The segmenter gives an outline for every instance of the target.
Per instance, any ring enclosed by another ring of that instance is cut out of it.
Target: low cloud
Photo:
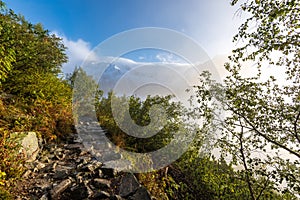
[[[111,58],[107,57],[106,59],[102,58],[101,59],[94,53],[90,43],[80,38],[74,41],[62,34],[54,31],[55,32],[51,32],[56,35],[62,39],[64,44],[67,48],[66,53],[68,57],[68,62],[62,65],[63,74],[72,73],[75,67],[82,66],[84,61],[86,61],[88,58],[96,61],[99,60],[104,61],[110,63],[116,58]],[[174,68],[182,69],[188,73],[188,68],[190,67],[185,66],[184,62],[181,58],[168,53],[161,53],[156,55],[156,60],[160,61],[161,63],[170,64],[172,63]],[[225,70],[223,66],[227,56],[222,54],[221,56],[217,56],[212,59],[213,63],[214,63],[221,78],[225,78]],[[128,59],[122,58],[118,58],[119,64],[123,60],[127,66],[140,65],[144,65],[144,62],[140,62],[136,63],[135,61]],[[192,82],[195,82],[195,72],[192,72],[193,75]],[[142,61],[146,58],[144,57],[138,58]]]
[[[63,39],[63,43],[67,48],[66,53],[68,57],[68,62],[64,64],[62,69],[64,74],[72,73],[76,66],[82,66],[86,68],[88,66],[83,66],[83,62],[87,60],[87,58],[92,58],[89,63],[97,63],[97,59],[103,66],[99,68],[108,67],[109,63],[113,63],[116,58],[112,57],[98,57],[93,50],[89,42],[87,42],[82,39],[78,39],[74,41],[59,33],[53,32],[54,34]],[[156,68],[155,72],[160,70],[159,77],[169,77],[169,73],[164,73],[163,68],[164,64],[172,68],[187,79],[190,85],[194,85],[198,83],[199,79],[199,71],[190,66],[185,63],[180,58],[168,53],[161,53],[156,55],[156,59],[161,62],[160,64],[160,68]],[[156,65],[159,63],[138,62],[128,59],[122,58],[118,58],[115,64],[123,70],[130,71],[137,66],[146,65]],[[226,71],[223,66],[224,63],[227,57],[226,55],[220,55],[222,56],[217,56],[212,59],[213,66],[207,62],[208,68],[213,67],[217,71],[215,71],[221,79],[225,77]],[[116,78],[123,74],[124,72],[117,76],[113,73],[121,73],[114,71],[110,74],[106,74],[106,79],[112,79],[110,80],[105,80],[111,84],[116,82]],[[141,78],[140,75],[136,76],[132,74],[126,78],[130,78],[133,82]],[[202,62],[202,67],[200,67],[201,71],[205,68]],[[173,84],[177,86],[176,81]],[[140,58],[141,62],[144,58]],[[143,76],[147,76],[145,72]],[[88,72],[92,75],[93,72]],[[147,69],[146,71],[151,74]],[[125,66],[126,70],[124,68]]]

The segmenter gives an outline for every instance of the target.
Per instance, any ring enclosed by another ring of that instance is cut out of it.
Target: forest
[[[144,99],[134,96],[118,96],[112,92],[105,94],[99,90],[94,102],[98,121],[109,139],[118,147],[134,152],[149,152],[159,149],[168,144],[178,130],[183,134],[193,133],[195,137],[188,150],[177,160],[166,167],[146,173],[136,173],[139,182],[157,199],[249,199],[253,200],[266,199],[300,199],[300,193],[300,33],[300,2],[296,0],[253,0],[247,1],[231,0],[231,5],[240,5],[239,12],[245,12],[249,17],[241,24],[232,42],[240,42],[237,48],[233,49],[228,62],[223,64],[229,75],[221,83],[215,82],[207,70],[199,74],[199,84],[194,86],[197,95],[190,97],[198,101],[196,109],[188,110],[179,102],[172,101],[173,96],[149,96]],[[17,133],[33,131],[37,133],[42,145],[53,143],[57,144],[66,140],[70,134],[75,134],[74,111],[77,105],[73,101],[74,80],[81,75],[82,87],[98,87],[96,82],[81,67],[76,67],[73,73],[62,77],[62,64],[68,61],[62,39],[51,33],[40,24],[31,24],[24,16],[17,14],[0,1],[0,166],[0,199],[14,199],[15,192],[14,187],[21,181],[26,170],[25,159],[19,152],[19,145],[11,135]],[[167,117],[164,122],[165,126],[156,136],[146,139],[138,139],[128,135],[120,129],[114,118],[110,105],[112,100],[117,101],[120,106],[117,110],[121,113],[126,112],[124,104],[128,102],[130,116],[136,124],[144,126],[150,123],[149,109],[158,103],[165,108]],[[279,83],[276,77],[270,76],[263,78],[267,66],[269,71],[279,67],[283,69],[284,83]],[[242,73],[246,62],[252,62],[257,72],[249,77]],[[226,114],[221,120],[216,111],[222,109]],[[213,147],[220,150],[220,154],[217,158],[212,152]],[[206,123],[199,125],[190,121],[200,119]],[[220,137],[213,139],[210,134],[220,132]],[[85,98],[83,93],[80,98]]]

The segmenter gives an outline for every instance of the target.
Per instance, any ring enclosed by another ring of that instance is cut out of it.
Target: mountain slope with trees
[[[60,38],[52,35],[39,24],[32,24],[26,20],[23,16],[15,14],[13,11],[6,8],[3,2],[0,2],[1,7],[0,20],[0,124],[0,160],[2,161],[0,165],[0,187],[13,187],[14,180],[22,174],[23,168],[22,163],[24,162],[18,153],[18,147],[16,143],[10,139],[10,133],[17,132],[35,131],[44,141],[50,141],[56,138],[62,138],[67,134],[72,133],[72,123],[71,87],[63,80],[58,76],[61,71],[61,65],[68,60],[64,52],[65,48]]]
[[[98,120],[107,131],[107,136],[119,147],[135,152],[145,152],[154,150],[168,143],[173,133],[178,130],[178,125],[186,123],[181,117],[186,114],[204,119],[206,123],[201,127],[191,126],[189,130],[196,132],[196,137],[189,149],[180,159],[166,167],[152,172],[136,174],[140,182],[158,199],[296,199],[300,192],[299,133],[300,110],[299,71],[299,2],[295,0],[252,0],[244,2],[232,0],[233,5],[240,4],[240,11],[248,13],[250,17],[240,27],[234,41],[243,41],[237,49],[233,50],[230,61],[224,65],[230,74],[222,85],[211,80],[208,71],[201,75],[202,80],[196,88],[200,106],[192,111],[185,110],[181,104],[172,102],[170,97],[149,97],[145,100],[135,97],[119,97],[111,93],[106,97],[100,90],[95,103]],[[36,131],[44,143],[54,142],[58,143],[66,138],[68,134],[73,133],[72,92],[74,81],[79,72],[84,77],[84,81],[88,86],[97,88],[97,84],[78,67],[67,79],[60,78],[61,66],[67,59],[64,46],[61,39],[45,30],[41,24],[32,24],[23,17],[6,8],[0,0],[1,11],[0,16],[0,161],[0,199],[9,199],[11,190],[24,172],[24,160],[18,152],[18,144],[9,137],[14,132]],[[129,102],[131,116],[136,123],[142,125],[149,123],[149,108],[157,102],[164,103],[169,115],[168,126],[157,136],[144,141],[129,137],[116,125],[110,107],[112,98],[117,99],[119,103]],[[217,159],[211,153],[198,154],[205,143],[205,135],[218,130],[222,133],[216,144],[224,153]],[[264,63],[268,63],[273,67],[284,67],[286,81],[283,85],[278,83],[274,77],[261,81]],[[245,61],[253,61],[258,70],[256,75],[245,78],[241,72]],[[225,120],[220,121],[215,108],[225,109]],[[241,170],[235,170],[234,166],[241,166]],[[227,157],[231,158],[229,163]]]

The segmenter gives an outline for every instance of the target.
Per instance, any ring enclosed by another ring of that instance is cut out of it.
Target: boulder
[[[38,138],[35,132],[16,132],[11,134],[11,138],[17,140],[21,146],[20,151],[20,153],[23,153],[27,162],[31,162],[35,160],[39,152],[39,145]]]
[[[130,173],[129,173],[122,177],[120,188],[119,195],[122,197],[126,197],[130,196],[136,192],[136,191],[140,186],[140,184],[134,175]]]

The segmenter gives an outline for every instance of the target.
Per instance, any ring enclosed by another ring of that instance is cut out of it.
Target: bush
[[[73,122],[71,104],[58,104],[48,101],[39,99],[35,101],[34,100],[33,104],[28,106],[28,110],[29,110],[32,117],[30,122],[32,125],[31,130],[35,130],[39,132],[44,139],[48,140],[52,140],[57,138],[61,138],[61,139],[65,138],[67,134],[73,133]]]
[[[10,139],[10,132],[6,130],[4,130],[0,128],[0,161],[1,159],[0,168],[0,194],[7,197],[8,199],[8,192],[14,185],[16,180],[21,178],[22,173],[23,175],[24,169],[23,165],[25,161],[23,156],[19,152],[20,145],[14,140]]]

